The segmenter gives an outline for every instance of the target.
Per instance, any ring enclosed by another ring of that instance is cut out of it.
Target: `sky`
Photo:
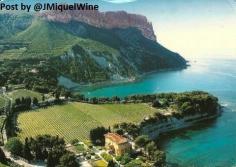
[[[79,2],[86,2],[99,5],[101,11],[115,11],[124,10],[131,13],[144,14],[153,25],[158,42],[171,50],[179,53],[187,58],[205,57],[236,58],[236,0],[65,0],[54,0],[53,2],[61,3],[64,2],[70,3]],[[12,3],[16,1],[20,2],[31,3],[38,2],[35,0],[4,0]],[[40,2],[46,2],[50,0],[40,0]]]
[[[185,57],[191,59],[199,57],[236,58],[236,0],[103,0],[113,2],[113,4],[104,4],[100,6],[107,10],[125,10],[134,13],[144,14],[153,24],[155,32],[158,42],[159,42],[166,47],[174,51],[179,53]]]

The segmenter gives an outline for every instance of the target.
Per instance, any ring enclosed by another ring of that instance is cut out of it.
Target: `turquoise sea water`
[[[214,60],[204,59],[191,62],[191,66],[185,70],[161,72],[150,75],[136,82],[105,87],[86,91],[85,94],[90,97],[95,96],[115,96],[113,95],[124,96],[134,94],[146,93],[169,92],[176,92],[194,90],[203,90],[208,91],[216,96],[220,98],[220,102],[225,108],[221,117],[213,121],[199,125],[198,127],[189,129],[178,133],[163,137],[160,143],[162,143],[162,147],[167,153],[168,162],[180,164],[180,166],[213,167],[227,167],[236,166],[236,60],[226,60],[220,59]]]

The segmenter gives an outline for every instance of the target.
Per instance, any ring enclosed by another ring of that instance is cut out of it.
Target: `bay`
[[[168,162],[180,165],[180,166],[213,167],[230,167],[236,165],[236,67],[236,60],[214,59],[198,59],[200,60],[190,61],[191,66],[184,70],[159,72],[151,74],[135,82],[102,87],[92,88],[83,92],[88,97],[106,97],[119,96],[123,97],[128,95],[137,94],[145,94],[165,92],[179,92],[195,90],[200,90],[207,91],[218,97],[222,105],[225,106],[222,116],[214,121],[203,123],[194,128],[182,131],[178,133],[167,136],[161,138],[162,148],[166,151]]]

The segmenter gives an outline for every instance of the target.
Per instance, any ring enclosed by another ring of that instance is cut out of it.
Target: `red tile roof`
[[[114,142],[118,144],[122,144],[128,142],[128,140],[127,139],[123,137],[118,134],[114,133],[107,133],[106,135],[105,133],[105,138],[107,138]]]

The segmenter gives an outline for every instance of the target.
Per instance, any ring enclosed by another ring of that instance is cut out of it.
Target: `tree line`
[[[7,143],[6,142],[5,148],[11,152],[11,154],[22,157],[29,161],[29,162],[34,161],[46,161],[47,167],[78,167],[80,166],[78,161],[74,155],[68,151],[66,149],[65,143],[64,139],[57,136],[44,135],[40,135],[34,138],[25,138],[25,142],[23,143],[17,138],[10,138]]]

